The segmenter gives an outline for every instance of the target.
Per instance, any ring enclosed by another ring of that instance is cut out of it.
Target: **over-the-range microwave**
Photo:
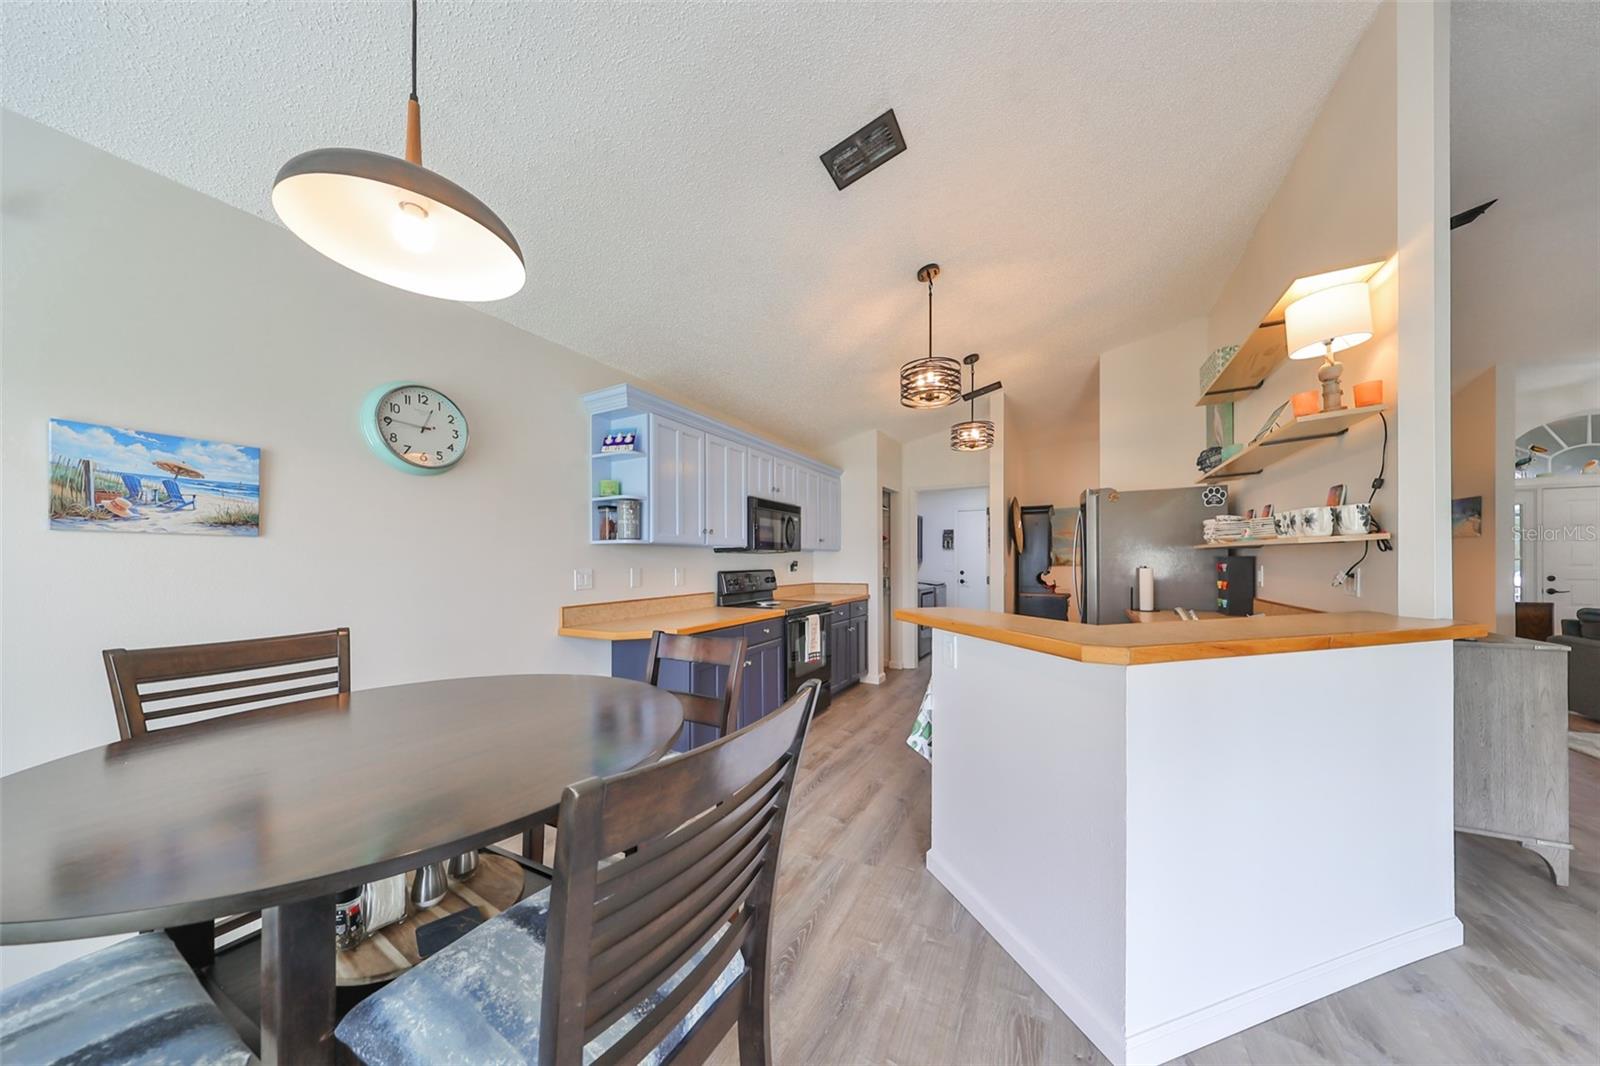
[[[801,538],[801,511],[797,505],[752,497],[748,497],[747,509],[746,538],[744,547],[716,548],[720,552],[775,553],[800,551],[803,542]]]

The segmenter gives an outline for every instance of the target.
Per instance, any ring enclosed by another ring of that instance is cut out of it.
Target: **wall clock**
[[[361,415],[364,435],[370,447],[389,464],[408,473],[427,475],[443,473],[453,468],[465,454],[469,438],[467,419],[459,407],[438,389],[417,382],[396,382],[378,386],[367,394],[362,404]]]

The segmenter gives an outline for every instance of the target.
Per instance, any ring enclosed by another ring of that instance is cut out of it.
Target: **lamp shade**
[[[1372,321],[1369,291],[1366,283],[1358,282],[1323,289],[1304,297],[1288,306],[1285,312],[1285,325],[1288,356],[1292,359],[1311,359],[1333,354],[1366,342],[1372,337]]]
[[[940,408],[955,403],[962,397],[961,366],[956,360],[946,357],[927,356],[913,360],[903,365],[900,374],[900,397],[903,406],[922,409]]]
[[[953,425],[950,432],[951,448],[958,451],[977,451],[989,449],[995,441],[995,424],[991,420],[972,420],[960,422]]]
[[[420,294],[452,300],[478,302],[505,298],[521,290],[526,274],[520,247],[504,223],[476,197],[439,174],[403,159],[360,149],[333,148],[309,151],[289,160],[277,174],[272,193],[273,208],[288,228],[318,252],[348,268],[386,284]]]

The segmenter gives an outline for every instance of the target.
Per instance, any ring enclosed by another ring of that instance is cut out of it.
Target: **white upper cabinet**
[[[819,545],[822,526],[820,507],[820,487],[821,475],[813,470],[803,469],[798,471],[798,479],[800,487],[800,498],[798,502],[801,509],[801,535],[802,543],[806,549],[815,550]]]
[[[842,503],[840,478],[822,473],[820,477],[819,505],[820,529],[813,544],[815,550],[838,551],[842,545]]]
[[[706,490],[705,465],[706,433],[700,429],[657,415],[651,415],[648,458],[651,472],[651,541],[664,544],[705,544],[707,525],[705,519]]]
[[[750,496],[765,499],[782,499],[779,479],[778,460],[771,453],[755,448],[751,448],[748,455],[748,478],[747,489]]]
[[[583,402],[589,416],[589,543],[648,543],[735,548],[746,546],[749,497],[773,500],[800,507],[802,550],[839,550],[841,518],[839,471],[740,429],[719,422],[630,385],[617,385],[584,395]],[[630,510],[642,510],[643,519],[638,538],[622,536],[633,528],[623,521]]]
[[[706,543],[714,547],[743,547],[746,542],[747,484],[748,448],[744,445],[709,433],[705,439],[705,487]]]

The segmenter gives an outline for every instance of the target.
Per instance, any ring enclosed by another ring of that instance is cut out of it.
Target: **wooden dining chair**
[[[320,632],[216,643],[141,649],[112,649],[102,652],[121,738],[138,738],[155,728],[208,717],[259,710],[289,700],[350,691],[350,641],[347,627]],[[198,684],[172,685],[176,681],[202,681]]]
[[[797,765],[821,684],[813,679],[783,707],[744,729],[688,753],[609,778],[593,778],[569,787],[564,794],[553,884],[477,928],[355,1006],[335,1030],[340,1042],[361,1062],[386,1065],[493,1059],[543,1064],[701,1063],[735,1027],[742,1066],[772,1062],[769,994],[772,924],[779,853]]]
[[[263,710],[290,700],[350,691],[350,635],[348,627],[319,632],[226,642],[142,649],[108,649],[103,655],[119,732],[123,740],[137,739],[168,726],[206,718],[235,715]],[[208,964],[219,940],[247,937],[261,915],[252,912],[218,918],[209,929],[204,925],[172,933],[177,946],[197,969]]]
[[[695,724],[715,729],[719,737],[734,732],[738,713],[746,647],[744,637],[718,637],[669,634],[656,630],[652,636],[645,663],[644,680],[654,686],[666,688],[678,695],[684,710],[684,730]],[[559,815],[552,815],[543,823],[523,832],[523,857],[544,863],[546,828],[558,828]],[[669,669],[679,676],[664,681],[663,674]]]
[[[684,708],[685,728],[692,722],[717,729],[719,736],[726,736],[735,730],[745,657],[745,641],[743,637],[720,637],[668,634],[657,630],[652,637],[645,664],[645,681],[652,685],[669,688],[678,693]],[[680,691],[674,686],[662,684],[662,667],[671,661],[688,664],[688,688]],[[714,695],[693,692],[710,669],[713,680],[719,670],[725,670],[719,686],[714,683],[710,686],[719,689]]]

